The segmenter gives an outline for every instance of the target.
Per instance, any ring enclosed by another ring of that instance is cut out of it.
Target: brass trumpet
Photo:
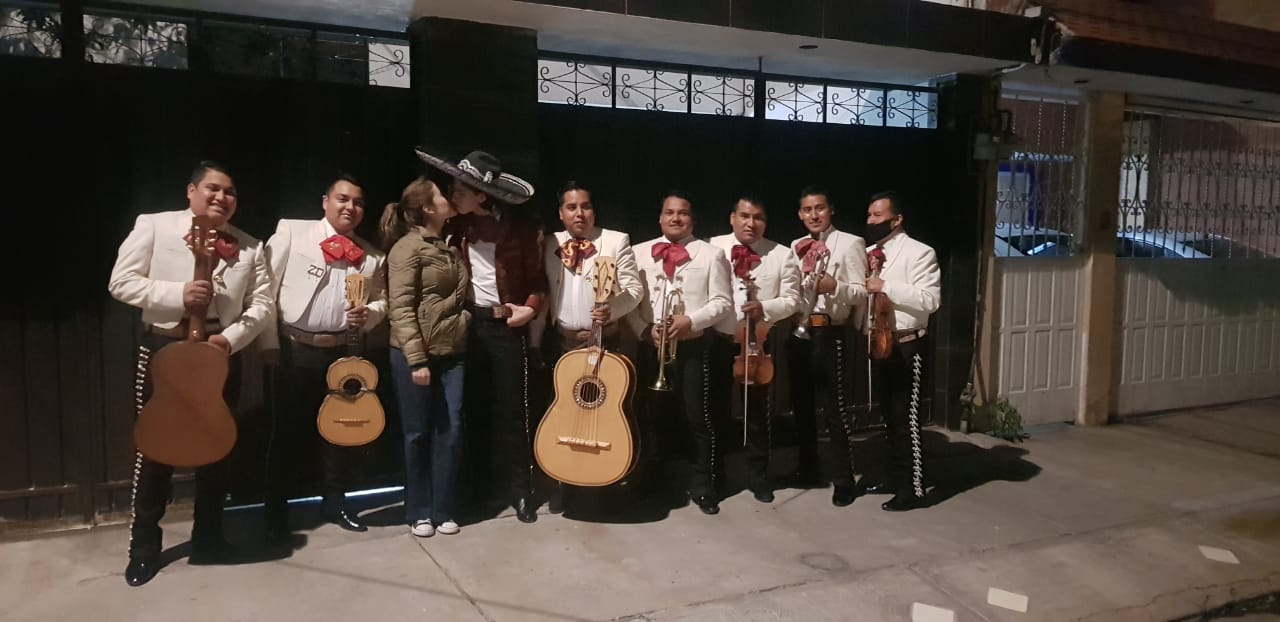
[[[818,298],[816,291],[817,283],[826,273],[830,258],[829,249],[818,256],[814,270],[802,278],[802,301],[804,305],[797,319],[797,325],[793,332],[794,337],[806,340],[810,338],[807,325],[807,314],[813,310]],[[811,296],[807,293],[811,291],[815,292]]]
[[[684,314],[684,304],[679,276],[674,287],[670,287],[670,282],[663,276],[659,274],[658,279],[662,282],[661,293],[663,304],[659,322],[654,326],[662,326],[663,330],[659,331],[659,338],[657,346],[658,376],[649,389],[664,392],[672,390],[665,377],[665,367],[676,360],[678,341],[667,339],[667,329],[672,323],[675,316]]]

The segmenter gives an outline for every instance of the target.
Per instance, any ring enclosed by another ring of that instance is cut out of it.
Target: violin
[[[890,356],[894,344],[893,333],[895,326],[895,316],[892,302],[883,292],[871,293],[870,306],[872,321],[869,336],[869,354],[872,359],[881,360]],[[879,277],[884,263],[885,257],[882,250],[876,248],[869,254],[868,263],[868,277]]]
[[[739,321],[735,329],[735,343],[739,344],[740,350],[733,362],[733,377],[736,383],[747,385],[766,385],[771,383],[774,377],[774,365],[771,355],[765,352],[763,346],[768,336],[770,325],[764,321],[745,318]],[[754,281],[750,276],[743,278],[748,302],[755,301],[755,289]]]

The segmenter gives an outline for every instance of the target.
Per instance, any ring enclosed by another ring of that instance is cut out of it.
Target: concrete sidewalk
[[[384,507],[365,513],[377,527],[352,535],[327,525],[311,529],[288,558],[237,566],[195,567],[179,557],[145,587],[129,588],[122,579],[128,532],[117,525],[0,544],[0,621],[56,620],[202,621],[207,620],[724,620],[1002,620],[1170,620],[1219,607],[1225,603],[1280,590],[1280,400],[1151,418],[1097,429],[1060,428],[1035,432],[1029,441],[1011,445],[982,436],[928,432],[930,479],[939,485],[933,507],[900,515],[879,510],[883,497],[861,498],[845,509],[831,506],[829,490],[783,490],[771,506],[740,492],[724,502],[719,516],[705,516],[689,504],[612,523],[545,514],[528,526],[508,515],[464,527],[460,535],[415,540],[399,522],[399,507]],[[250,545],[262,538],[260,509],[229,516],[233,540]],[[178,516],[165,522],[168,546],[184,543],[191,524]],[[994,587],[1015,610],[1025,596],[1026,613],[990,604]]]

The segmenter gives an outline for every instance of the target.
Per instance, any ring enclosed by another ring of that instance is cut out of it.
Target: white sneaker
[[[457,534],[460,530],[458,524],[452,520],[446,520],[435,529],[439,534],[450,535]]]
[[[411,533],[415,536],[424,538],[433,536],[436,532],[436,529],[430,520],[419,520],[414,522],[411,528]],[[454,525],[455,533],[457,529],[456,525]]]

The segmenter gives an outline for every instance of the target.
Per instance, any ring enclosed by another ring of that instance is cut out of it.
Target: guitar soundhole
[[[574,391],[575,401],[580,407],[587,408],[594,408],[600,406],[604,400],[605,391],[604,387],[597,379],[588,377],[586,378],[580,378],[575,384]]]
[[[344,394],[349,397],[354,397],[358,395],[363,388],[363,385],[359,379],[355,378],[348,378],[342,385],[342,389]]]

